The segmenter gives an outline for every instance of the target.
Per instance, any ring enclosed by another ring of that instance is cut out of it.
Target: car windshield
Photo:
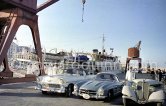
[[[63,74],[67,74],[78,75],[82,76],[87,75],[87,72],[85,70],[79,69],[68,69],[64,70]]]
[[[153,84],[155,85],[150,85],[150,87],[156,90],[159,90],[164,88],[162,84]]]
[[[102,73],[103,74],[98,74],[96,77],[97,80],[105,80],[116,81],[116,77],[114,75],[110,74]]]
[[[136,73],[136,79],[153,79],[154,81],[155,77],[155,74],[151,74],[143,73]]]

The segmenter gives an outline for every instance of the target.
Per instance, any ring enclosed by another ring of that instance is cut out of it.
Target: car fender
[[[99,87],[104,89],[104,94],[107,95],[110,90],[114,90],[117,86],[120,86],[117,84],[108,84],[110,85],[106,85]],[[116,82],[115,81],[115,83],[116,83]]]
[[[71,84],[73,83],[67,82],[65,84],[61,84],[65,87],[67,87]]]
[[[122,94],[125,95],[121,97],[125,98],[132,99],[132,100],[137,101],[135,92],[129,87],[131,86],[123,86],[122,90]]]
[[[75,85],[79,88],[78,89],[85,83],[89,81],[90,80],[83,80],[81,81],[80,81],[74,84]]]
[[[104,91],[104,95],[107,95],[109,91],[109,90],[113,89],[112,85],[111,87],[107,85],[103,86],[101,86],[98,90],[102,88]]]
[[[158,90],[160,91],[153,92],[149,97],[148,101],[157,102],[163,102],[164,98],[165,100],[165,95],[163,90]]]

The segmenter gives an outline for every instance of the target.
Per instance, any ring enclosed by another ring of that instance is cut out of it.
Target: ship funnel
[[[93,49],[93,53],[96,54],[98,54],[98,49]]]

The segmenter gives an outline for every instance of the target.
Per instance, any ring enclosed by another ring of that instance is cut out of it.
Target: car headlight
[[[41,81],[41,78],[37,77],[36,76],[36,81],[39,82]]]
[[[62,84],[66,83],[62,78],[61,80],[60,78],[59,83]]]
[[[78,86],[76,85],[74,85],[74,91],[78,91]]]
[[[136,86],[135,90],[139,90],[137,91],[143,90],[143,86],[137,85]]]
[[[40,84],[36,84],[38,85],[34,88],[37,89],[42,89],[42,85]]]
[[[97,92],[98,95],[104,95],[104,91],[103,88],[99,88]]]

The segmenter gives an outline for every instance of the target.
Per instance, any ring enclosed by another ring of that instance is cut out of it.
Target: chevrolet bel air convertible
[[[93,78],[95,76],[93,75],[89,75],[87,74],[87,70],[79,69],[64,69],[66,70],[61,70],[61,74],[51,75],[46,75],[37,77],[36,81],[37,83],[36,89],[41,90],[42,92],[42,94],[47,94],[48,92],[63,93],[67,96],[71,96],[74,89],[74,84],[80,81],[85,81]]]
[[[85,99],[95,98],[96,99],[104,99],[108,101],[110,101],[112,97],[113,97],[117,95],[121,94],[122,89],[123,85],[119,80],[117,76],[109,72],[100,72],[102,73],[98,73],[95,78],[89,81],[85,82],[86,81],[81,81],[75,84],[74,89],[73,95],[74,93],[76,96],[80,96],[84,98]]]

